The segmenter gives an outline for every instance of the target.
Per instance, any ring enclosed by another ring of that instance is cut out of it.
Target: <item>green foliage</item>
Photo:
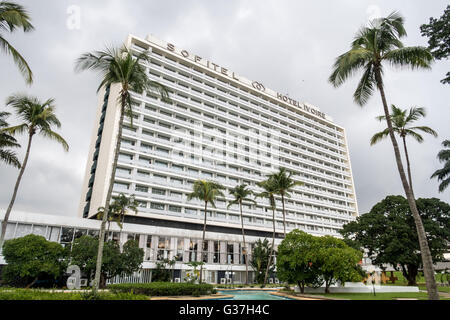
[[[17,168],[21,167],[20,163],[15,152],[10,150],[6,148],[16,148],[20,147],[15,138],[6,131],[8,124],[5,119],[11,114],[7,112],[0,112],[0,161],[4,162],[9,165],[11,165]]]
[[[202,201],[209,203],[215,208],[215,200],[220,197],[223,198],[225,197],[222,191],[225,187],[215,182],[211,181],[201,180],[197,180],[194,184],[192,193],[188,194],[188,201],[195,198]]]
[[[338,57],[335,62],[332,73],[329,78],[332,85],[336,87],[340,86],[347,80],[359,71],[364,72],[354,94],[354,102],[361,106],[366,104],[376,88],[383,87],[381,76],[383,72],[383,64],[389,64],[394,67],[408,67],[412,69],[429,69],[432,61],[433,57],[427,48],[418,46],[414,47],[405,47],[400,39],[406,35],[406,31],[404,28],[404,19],[399,13],[394,12],[385,18],[378,18],[370,21],[369,25],[362,28],[356,35],[351,45],[351,49]]]
[[[422,263],[416,228],[407,200],[401,196],[388,196],[372,208],[370,212],[359,216],[356,220],[345,225],[340,232],[345,238],[354,241],[357,246],[368,250],[368,255],[374,264],[380,266],[388,263],[398,270],[398,264],[403,274],[408,280],[410,285],[416,285],[416,278],[418,270]],[[442,261],[447,246],[445,242],[450,240],[450,206],[436,198],[429,199],[418,199],[416,203],[427,235],[427,239],[433,261]]]
[[[211,294],[213,290],[213,285],[209,284],[201,283],[203,284],[183,283],[157,282],[150,283],[119,284],[109,285],[108,287],[112,292],[117,293],[121,292],[126,293],[140,294],[150,296],[181,296],[202,295]]]
[[[10,1],[0,1],[0,31],[5,31],[11,33],[20,28],[25,32],[31,32],[34,28],[31,22],[30,16],[23,6]],[[33,75],[31,70],[26,61],[16,49],[3,37],[2,33],[0,33],[0,47],[3,52],[11,55],[15,63],[26,80],[27,84],[31,84],[33,80]]]
[[[303,294],[305,286],[318,287],[325,282],[325,291],[328,292],[329,286],[339,281],[342,283],[349,281],[359,281],[362,279],[361,274],[361,269],[358,264],[362,257],[362,252],[354,249],[346,245],[344,241],[330,236],[316,237],[299,230],[292,230],[286,237],[278,247],[277,270],[277,275],[281,280],[297,284]]]
[[[268,240],[265,238],[263,242],[261,239],[258,239],[253,248],[250,264],[255,271],[255,278],[256,282],[260,284],[264,283],[265,271],[267,267],[269,259],[269,255],[271,250],[271,246]],[[269,273],[272,273],[274,271],[275,265],[272,263],[269,269]]]
[[[22,94],[16,94],[7,98],[6,104],[15,110],[16,115],[23,120],[23,124],[8,128],[8,132],[15,134],[20,134],[26,132],[30,137],[35,134],[39,134],[48,139],[59,143],[63,147],[66,152],[70,149],[66,141],[58,134],[52,130],[52,127],[60,128],[61,124],[55,113],[54,98],[49,99],[44,102],[35,97]]]
[[[392,111],[390,117],[392,122],[393,130],[396,133],[402,138],[407,136],[414,138],[417,142],[422,143],[424,138],[416,131],[421,131],[432,135],[437,138],[437,133],[429,127],[424,126],[412,127],[410,126],[413,122],[426,115],[425,109],[420,107],[416,107],[410,108],[408,114],[406,109],[404,110],[398,108],[394,105],[391,105],[391,109]],[[382,139],[387,137],[389,133],[388,127],[386,129],[374,135],[371,140],[371,145],[375,144]],[[386,119],[385,115],[377,117],[378,120],[383,121]]]
[[[444,14],[438,19],[431,17],[429,23],[430,24],[423,24],[420,28],[422,36],[428,37],[428,47],[434,57],[439,60],[443,59],[447,59],[450,55],[450,5],[448,5],[444,12]],[[445,83],[450,84],[450,72],[448,72],[445,78],[441,81],[444,85]]]
[[[58,243],[47,241],[44,237],[35,235],[28,235],[24,237],[5,241],[3,248],[3,255],[7,264],[3,270],[3,280],[7,283],[16,286],[21,286],[30,285],[40,277],[52,277],[56,279],[65,271],[67,265],[65,260],[66,252],[62,246]]]
[[[338,281],[343,284],[348,281],[355,282],[362,280],[361,270],[358,264],[361,260],[363,255],[361,251],[356,250],[346,245],[344,241],[331,236],[317,237],[318,244],[318,248],[316,262],[317,265],[311,265],[325,282],[325,292],[329,293],[329,286],[337,282]]]
[[[139,270],[143,260],[144,254],[143,249],[139,248],[137,241],[133,240],[128,240],[123,246],[122,252],[120,252],[120,248],[118,244],[112,241],[105,242],[102,263],[102,275],[103,283],[107,280],[121,274],[131,274],[134,272]],[[83,272],[91,279],[95,270],[98,250],[98,239],[87,235],[76,239],[73,245],[71,253],[71,264],[78,265]]]
[[[115,293],[104,292],[92,293],[92,291],[84,292],[64,292],[48,291],[24,289],[2,289],[0,292],[0,300],[148,300],[147,296],[121,292]]]
[[[169,259],[165,259],[161,261],[156,261],[156,269],[153,269],[152,274],[152,281],[155,282],[166,282],[170,281],[171,277],[171,273],[168,267]]]
[[[309,234],[299,230],[293,230],[292,232],[288,233],[286,237],[278,247],[277,264],[277,276],[281,281],[285,281],[291,283],[296,283],[299,287],[303,294],[305,286],[317,287],[321,285],[320,276],[317,266],[317,254],[318,247],[317,242],[317,238]]]
[[[439,161],[444,163],[444,165],[442,169],[438,169],[438,170],[434,172],[431,178],[436,178],[441,182],[439,186],[439,192],[443,192],[450,184],[450,140],[447,140],[443,141],[442,146],[447,149],[443,149],[439,152],[437,158],[438,156]]]

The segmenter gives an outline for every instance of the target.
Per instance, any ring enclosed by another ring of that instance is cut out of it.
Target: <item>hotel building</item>
[[[152,61],[144,64],[150,79],[165,85],[169,91],[171,102],[163,102],[155,92],[132,93],[133,119],[125,117],[119,157],[114,182],[113,197],[122,193],[135,196],[139,204],[139,212],[126,215],[126,226],[119,241],[124,242],[129,237],[137,237],[145,253],[144,269],[154,268],[154,262],[163,258],[177,258],[177,278],[183,279],[189,261],[201,260],[205,262],[205,278],[210,282],[219,283],[232,275],[232,282],[242,282],[245,269],[239,207],[226,208],[232,199],[227,190],[239,184],[246,184],[256,192],[261,191],[255,184],[283,166],[294,174],[294,179],[305,183],[294,188],[286,202],[286,232],[297,229],[316,235],[330,235],[339,237],[338,231],[342,225],[357,218],[358,210],[345,131],[316,107],[267,88],[261,82],[249,80],[224,67],[188,51],[150,36],[144,39],[129,35],[125,45],[137,54],[146,50]],[[100,89],[97,112],[79,210],[80,218],[94,219],[99,207],[104,206],[111,173],[119,122],[119,85]],[[250,246],[259,238],[272,238],[272,212],[267,199],[258,199],[256,204],[244,204],[243,211],[246,239]],[[201,244],[204,214],[202,202],[194,200],[188,201],[187,197],[197,179],[211,180],[224,185],[226,198],[217,200],[215,209],[209,205],[207,215],[206,244]],[[277,237],[276,243],[280,243],[283,232],[281,201],[277,199],[276,223]],[[128,234],[126,228],[134,231]]]

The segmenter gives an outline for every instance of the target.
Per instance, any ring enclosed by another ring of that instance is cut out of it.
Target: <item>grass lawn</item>
[[[439,292],[450,293],[450,286],[445,287],[439,286],[437,287]],[[425,284],[420,284],[419,287],[420,290],[425,290],[426,292],[426,288]]]
[[[427,293],[418,292],[420,293],[376,293],[375,297],[372,293],[342,293],[320,294],[313,294],[315,295],[319,295],[327,297],[340,299],[359,300],[394,300],[400,298],[413,298],[421,300],[427,300],[428,298]],[[442,298],[441,296],[441,300],[450,300],[450,298]]]

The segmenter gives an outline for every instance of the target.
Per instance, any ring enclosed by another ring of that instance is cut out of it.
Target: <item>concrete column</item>
[[[233,256],[234,264],[239,264],[239,259],[240,255],[239,250],[239,243],[233,243],[233,252],[234,258]]]
[[[221,241],[220,242],[220,264],[227,264],[227,254],[226,249],[227,251],[226,242],[222,241]]]

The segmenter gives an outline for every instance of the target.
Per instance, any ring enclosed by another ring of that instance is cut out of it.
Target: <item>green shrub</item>
[[[37,290],[27,289],[2,289],[0,292],[0,300],[147,300],[149,297],[142,295],[136,295],[129,293],[121,293],[99,292],[93,295],[91,291],[85,292],[57,292]]]
[[[210,284],[203,284],[181,283],[159,282],[154,282],[150,283],[121,284],[108,285],[108,287],[112,292],[117,293],[127,293],[140,294],[150,296],[188,296],[197,295],[195,296],[211,294],[213,290],[213,286]]]

